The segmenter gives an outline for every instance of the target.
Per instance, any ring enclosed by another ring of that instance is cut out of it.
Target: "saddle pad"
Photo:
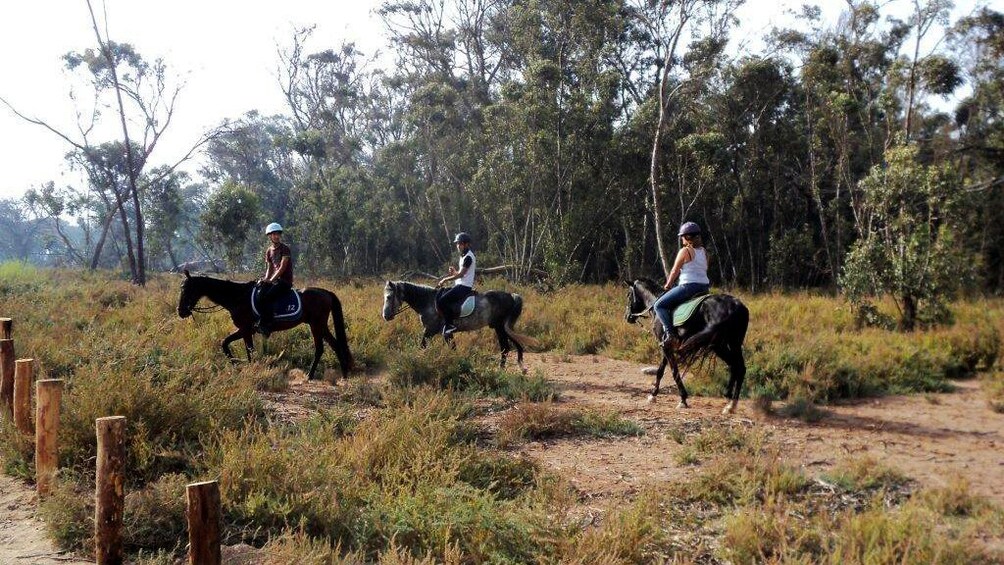
[[[704,294],[691,299],[677,307],[673,313],[673,326],[681,326],[686,323],[702,302],[711,296],[711,294]]]
[[[474,311],[476,304],[476,295],[472,295],[467,297],[461,306],[460,311],[459,317],[462,318],[470,315]]]
[[[284,321],[295,321],[299,319],[302,313],[302,306],[300,293],[293,289],[279,294],[274,300],[272,305],[274,314],[274,319]],[[251,304],[255,316],[261,317],[258,308],[258,296],[261,290],[259,286],[252,291]]]

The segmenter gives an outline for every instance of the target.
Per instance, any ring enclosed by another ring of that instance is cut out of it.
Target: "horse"
[[[507,356],[511,349],[510,344],[516,347],[518,364],[525,373],[523,362],[524,345],[532,346],[537,342],[532,338],[515,332],[512,327],[521,314],[523,305],[522,297],[518,294],[501,291],[489,291],[476,294],[476,307],[470,315],[456,319],[454,323],[458,332],[475,330],[488,326],[495,330],[501,353],[500,368],[505,366]],[[418,313],[424,328],[424,332],[420,344],[423,349],[427,346],[429,338],[443,331],[444,320],[436,304],[437,288],[403,281],[387,281],[385,285],[382,316],[385,321],[390,321],[399,313],[409,307]],[[452,336],[448,335],[443,338],[453,347]]]
[[[726,414],[735,413],[746,372],[742,348],[749,321],[749,310],[739,299],[727,294],[713,294],[704,300],[697,309],[683,325],[672,329],[672,333],[667,340],[661,339],[666,330],[656,316],[652,332],[662,344],[663,357],[657,370],[654,388],[648,399],[651,403],[657,396],[667,363],[671,366],[672,374],[680,395],[679,409],[687,407],[688,394],[680,377],[679,366],[681,362],[687,364],[704,354],[712,352],[726,363],[730,371],[730,378],[725,393],[728,402],[721,413]],[[647,314],[664,290],[656,283],[648,279],[639,279],[627,284],[629,288],[628,301],[625,318],[628,323],[635,323],[638,318]]]
[[[251,296],[256,282],[243,283],[203,276],[193,276],[185,269],[177,310],[180,318],[190,317],[199,300],[204,297],[228,311],[237,330],[222,341],[222,349],[229,360],[236,360],[229,346],[235,340],[243,338],[249,362],[254,348],[253,343],[255,317],[251,305]],[[338,359],[343,377],[347,377],[353,366],[353,359],[349,349],[341,303],[335,294],[325,289],[312,287],[298,290],[303,314],[297,321],[276,319],[271,331],[284,331],[305,323],[309,325],[315,346],[313,361],[307,379],[312,379],[326,342],[334,351]],[[328,327],[327,320],[330,313],[335,330],[334,336]]]

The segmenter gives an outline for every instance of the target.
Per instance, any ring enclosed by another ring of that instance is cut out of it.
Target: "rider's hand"
[[[671,284],[670,282],[666,282],[663,287],[665,289],[663,290],[668,290],[671,288]]]

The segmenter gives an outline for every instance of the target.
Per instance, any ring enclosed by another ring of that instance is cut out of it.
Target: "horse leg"
[[[733,344],[729,343],[722,343],[714,347],[714,352],[728,365],[730,372],[730,378],[725,393],[728,402],[722,411],[722,415],[728,415],[734,413],[738,403],[746,370],[744,360],[742,355],[741,346],[737,347]]]
[[[504,330],[504,328],[496,326],[495,330],[501,353],[500,368],[504,368],[506,363],[507,356],[510,350],[509,343],[509,339]]]
[[[247,357],[248,362],[252,362],[251,361],[252,354],[254,350],[253,337],[253,331],[249,329],[244,331],[242,336],[245,346]]]
[[[440,332],[433,330],[427,328],[424,332],[420,344],[420,349],[426,349],[428,345],[428,340],[433,337]]]
[[[243,329],[239,329],[233,333],[229,335],[222,341],[221,346],[227,358],[232,361],[236,361],[235,360],[234,356],[229,346],[232,342],[243,337],[244,331]]]
[[[315,348],[313,361],[308,374],[308,380],[313,380],[315,370],[318,364],[320,358],[323,353],[323,341],[320,333],[316,331],[312,325],[311,330]]]
[[[656,375],[653,392],[649,395],[647,400],[649,403],[653,403],[658,395],[662,378],[664,375],[668,357],[664,355],[656,372]]]
[[[677,361],[674,353],[664,354],[664,357],[667,358],[671,367],[673,378],[680,394],[680,401],[677,408],[684,408],[688,407],[687,400],[688,394],[681,377]]]

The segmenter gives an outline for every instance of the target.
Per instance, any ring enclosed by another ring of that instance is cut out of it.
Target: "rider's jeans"
[[[672,310],[689,299],[699,294],[708,292],[711,285],[699,283],[687,283],[676,286],[662,295],[653,305],[653,309],[665,328],[672,328]]]

